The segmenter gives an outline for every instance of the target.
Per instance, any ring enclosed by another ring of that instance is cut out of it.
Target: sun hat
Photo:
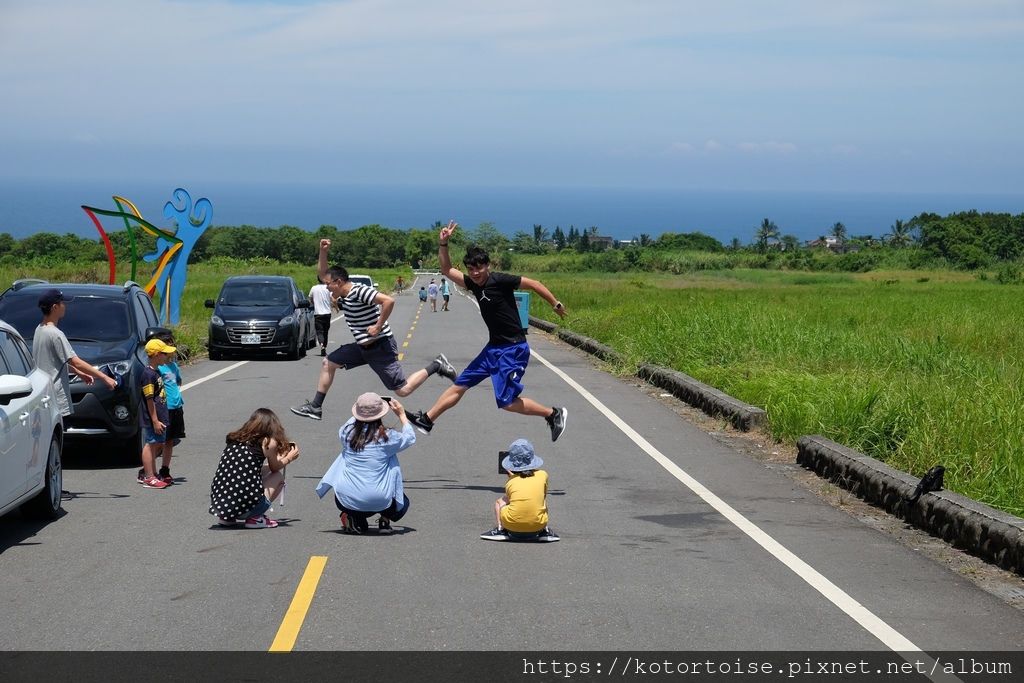
[[[510,472],[518,472],[539,469],[543,464],[543,460],[535,454],[533,445],[527,439],[518,439],[509,446],[508,455],[505,456],[501,464],[504,469]]]
[[[161,340],[156,338],[154,338],[146,343],[145,350],[148,356],[152,356],[161,353],[172,353],[176,352],[176,347],[167,344]]]
[[[373,392],[367,392],[358,397],[352,408],[352,413],[356,420],[364,422],[371,422],[382,418],[390,411],[388,406],[379,395]]]
[[[72,299],[64,296],[60,289],[53,288],[45,290],[38,300],[38,306],[51,306],[59,302],[65,301],[63,302],[71,301]]]

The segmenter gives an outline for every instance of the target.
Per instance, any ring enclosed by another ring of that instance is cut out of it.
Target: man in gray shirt
[[[65,315],[67,299],[59,289],[49,289],[40,296],[38,304],[43,314],[43,320],[36,329],[33,341],[33,355],[38,367],[50,375],[54,383],[57,402],[63,416],[71,415],[72,411],[70,396],[69,378],[64,365],[88,384],[92,384],[97,378],[103,380],[111,390],[117,387],[117,381],[77,356],[63,332],[57,327],[57,323]]]

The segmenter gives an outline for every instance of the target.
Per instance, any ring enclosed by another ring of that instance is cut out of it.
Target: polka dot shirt
[[[258,445],[231,442],[225,447],[211,486],[211,498],[210,513],[225,518],[238,518],[251,510],[265,497],[261,469],[264,459],[262,448]]]

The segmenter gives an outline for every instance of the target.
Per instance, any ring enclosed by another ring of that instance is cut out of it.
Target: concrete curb
[[[802,436],[797,443],[798,450],[797,463],[863,499],[955,546],[1010,571],[1024,575],[1024,519],[997,510],[961,495],[946,490],[924,493],[915,503],[907,504],[903,499],[911,497],[920,479],[899,471],[871,457],[820,436]],[[656,386],[666,389],[678,398],[710,414],[724,416],[739,429],[748,430],[763,424],[767,418],[764,410],[744,403],[685,374],[648,364],[641,364],[638,369],[638,376]],[[620,362],[624,360],[618,352],[592,339],[561,328],[556,324],[530,316],[531,325],[557,336],[567,343],[609,362]]]
[[[802,436],[798,441],[798,463],[865,500],[955,546],[1018,574],[1024,574],[1024,519],[994,509],[976,501],[946,490],[925,493],[914,503],[908,504],[903,501],[912,495],[919,480],[906,473],[894,469],[871,457],[820,436]]]

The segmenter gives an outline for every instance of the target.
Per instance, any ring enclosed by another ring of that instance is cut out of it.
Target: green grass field
[[[1015,514],[1024,515],[1024,402],[1021,389],[1024,347],[1024,288],[979,281],[969,274],[950,272],[875,272],[861,275],[742,270],[676,276],[628,273],[608,275],[537,273],[572,311],[562,325],[614,347],[634,364],[645,361],[677,369],[767,411],[772,436],[790,442],[804,434],[821,434],[919,476],[936,463],[947,467],[946,487]],[[543,302],[532,302],[532,314],[557,322],[557,318]]]
[[[935,463],[946,466],[946,487],[1017,515],[1024,515],[1024,400],[1021,387],[1024,346],[1024,286],[996,284],[954,271],[874,272],[863,274],[753,270],[728,270],[679,275],[640,273],[534,273],[570,308],[570,316],[560,324],[614,347],[630,361],[624,372],[643,361],[674,368],[768,411],[770,434],[786,442],[811,433],[824,435],[919,476]],[[209,314],[203,300],[215,297],[225,277],[245,273],[290,274],[306,290],[316,278],[309,266],[224,260],[190,266],[177,339],[194,353],[204,354]],[[2,284],[20,277],[41,277],[56,281],[106,281],[106,265],[89,268],[68,267],[49,270],[0,269]],[[388,290],[400,273],[410,282],[410,270],[366,270]],[[558,317],[534,296],[531,313],[552,321]]]

